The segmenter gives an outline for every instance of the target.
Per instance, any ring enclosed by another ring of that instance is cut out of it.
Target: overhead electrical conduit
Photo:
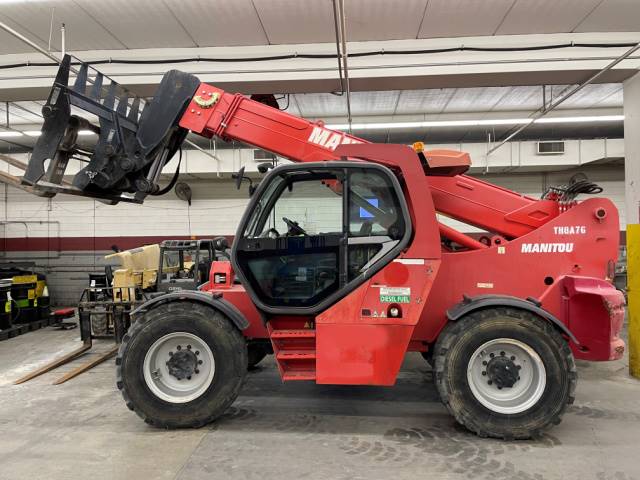
[[[522,52],[552,50],[570,48],[625,48],[634,47],[636,43],[572,43],[567,43],[536,46],[512,47],[479,47],[463,46],[432,49],[392,50],[374,50],[361,52],[349,53],[349,57],[354,58],[377,56],[420,55],[459,52]],[[245,57],[204,57],[200,56],[192,57],[154,59],[126,59],[108,58],[85,62],[91,65],[120,64],[127,65],[155,65],[185,63],[218,63],[253,62],[298,59],[340,59],[337,54],[306,54],[297,52],[289,54],[267,56]],[[0,65],[0,69],[7,69],[29,67],[53,67],[58,66],[58,62],[35,62],[27,61],[19,63]],[[80,65],[82,62],[72,62],[72,65]]]

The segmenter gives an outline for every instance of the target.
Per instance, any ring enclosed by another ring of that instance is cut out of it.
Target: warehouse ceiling
[[[483,118],[483,114],[493,112],[514,112],[533,111],[543,106],[543,86],[518,86],[513,87],[452,88],[446,89],[361,92],[353,92],[351,97],[352,111],[355,117],[373,116],[426,115],[430,118],[434,115],[470,112],[474,114],[472,118]],[[311,119],[343,118],[346,113],[345,98],[341,96],[325,93],[293,94],[287,97],[279,97],[280,106],[291,114]],[[558,109],[622,108],[622,84],[594,84],[588,86],[562,104]],[[44,102],[27,101],[9,103],[9,118],[10,126],[37,124],[42,122],[40,111]],[[566,85],[546,87],[547,102],[567,89]],[[0,103],[0,125],[6,125],[6,103]]]
[[[415,121],[510,119],[525,118],[543,105],[543,86],[518,87],[499,87],[365,92],[353,92],[351,100],[354,120],[359,123]],[[507,134],[512,125],[462,126],[427,128],[378,129],[374,131],[356,131],[355,134],[372,141],[402,143],[425,139],[432,143],[451,143],[486,141],[489,135],[495,140]],[[622,84],[592,84],[559,106],[555,116],[572,117],[622,115]],[[324,120],[329,124],[346,122],[346,108],[345,97],[325,93],[284,95],[279,97],[280,107],[290,113],[313,120]],[[584,123],[561,123],[531,125],[518,139],[594,138],[620,138],[624,135],[622,121],[591,122]],[[39,129],[43,119],[40,113],[43,102],[30,101],[9,103],[9,129],[31,133]],[[33,146],[37,138],[26,135],[16,138],[2,138],[0,133],[0,152],[23,151]],[[546,86],[546,101],[548,102],[567,89],[566,85]],[[6,103],[0,103],[0,132],[6,130]],[[208,139],[194,138],[203,147],[208,146]]]
[[[64,22],[67,28],[66,45],[69,50],[106,50],[155,48],[322,43],[334,41],[332,4],[330,0],[107,0],[1,0],[0,18],[19,31],[44,45],[49,45],[50,25]],[[640,14],[640,2],[633,0],[494,0],[346,0],[347,30],[350,41],[382,40],[522,34],[637,31]],[[27,52],[32,50],[2,31],[0,35],[0,54]],[[60,33],[56,27],[51,36],[51,48],[60,49]]]
[[[376,92],[353,92],[351,99],[353,116],[374,115],[439,114],[469,112],[501,112],[535,110],[543,105],[543,86],[507,86],[501,87],[452,88],[424,90],[384,91]],[[339,96],[328,94],[296,94],[291,97],[290,107],[291,113],[309,118],[324,118],[345,115],[345,100]],[[565,109],[602,108],[622,108],[622,84],[594,84],[588,86],[560,106]],[[547,102],[566,89],[565,85],[546,87]]]
[[[143,58],[178,58],[199,53],[198,47],[226,47],[299,49],[312,45],[324,52],[335,40],[332,0],[0,0],[0,19],[39,44],[55,52],[61,48],[60,23],[65,22],[67,51],[81,51],[91,59],[136,53]],[[594,41],[624,41],[613,37],[638,31],[640,1],[630,0],[350,0],[346,0],[347,32],[349,42],[439,39],[476,36],[504,45],[501,35],[550,34],[592,34]],[[428,67],[439,80],[429,89],[421,76],[405,84],[409,74],[400,73],[383,81],[356,69],[367,59],[353,59],[351,107],[355,123],[526,118],[531,114],[566,91],[567,85],[538,86],[549,79],[535,76],[547,57],[536,58],[531,65],[513,71],[499,63],[511,58],[507,54],[497,57],[478,57],[477,71],[484,70],[483,62],[503,73],[489,81],[462,72],[457,76],[469,79],[461,88],[451,88],[453,77],[437,66]],[[7,129],[30,132],[39,130],[42,120],[40,112],[55,70],[44,70],[33,67],[21,70],[7,69],[0,79],[6,81],[4,99],[16,99],[12,92],[34,101],[0,102],[0,151],[26,151],[34,145],[36,136],[2,137],[1,132]],[[346,97],[328,93],[340,84],[323,75],[335,76],[335,59],[330,64],[313,66],[317,80],[307,89],[299,86],[300,80],[285,83],[286,71],[273,70],[272,80],[257,78],[243,93],[266,90],[270,94],[277,81],[281,109],[312,120],[323,119],[329,124],[346,123]],[[393,128],[353,132],[372,141],[405,142],[426,138],[432,143],[455,143],[499,139],[507,134],[513,125],[449,126],[434,128]],[[591,84],[557,108],[556,116],[622,115],[622,85],[618,83]],[[623,137],[622,121],[555,124],[531,125],[518,139],[534,139]],[[548,83],[584,81],[593,65],[582,64],[580,55],[594,55],[599,69],[620,53],[599,51],[588,53],[559,50],[551,58],[558,73],[569,63],[556,61],[566,55],[575,56],[571,78],[557,78]],[[161,73],[171,67],[163,64],[155,66],[129,66],[106,65],[100,66],[124,84],[133,75],[156,75],[148,86],[130,87],[141,95],[152,95]],[[0,30],[0,55],[13,53],[9,64],[32,58],[34,50]],[[214,65],[216,85],[246,76],[223,70],[230,63]],[[514,45],[528,45],[546,41],[543,36],[510,41]],[[464,63],[462,56],[439,56],[437,62]],[[605,82],[620,82],[635,70],[617,72],[622,77],[599,79]],[[184,63],[178,67],[200,75],[200,65]],[[241,56],[253,54],[231,48],[221,55]],[[413,70],[426,60],[409,56],[406,61],[414,63]],[[394,70],[393,60],[380,59],[381,65]],[[519,62],[533,52],[527,52],[513,58]],[[207,140],[196,139],[204,147]]]

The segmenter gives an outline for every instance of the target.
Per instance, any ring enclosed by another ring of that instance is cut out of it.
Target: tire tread
[[[179,423],[174,421],[150,418],[140,409],[135,408],[134,404],[130,398],[123,377],[123,359],[133,338],[150,322],[155,321],[154,309],[138,316],[124,336],[116,357],[116,385],[122,396],[128,409],[134,412],[146,423],[152,426],[165,429],[182,428],[199,428],[213,421],[221,415],[235,400],[241,388],[243,381],[238,382],[234,389],[223,402],[223,407],[205,417],[198,418],[194,416],[190,416]],[[211,317],[211,321],[215,322],[217,327],[222,329],[234,339],[235,348],[238,354],[244,358],[246,363],[246,350],[245,339],[235,326],[219,312],[209,307],[189,301],[176,301],[164,305],[168,307],[168,312],[181,312],[198,310],[207,312]],[[236,371],[236,376],[245,379],[246,366],[240,371]]]
[[[574,402],[577,383],[577,370],[573,355],[567,341],[560,334],[553,325],[530,312],[508,307],[498,307],[474,311],[457,321],[448,323],[441,333],[436,343],[434,354],[435,383],[442,402],[454,417],[456,421],[481,437],[489,437],[507,440],[538,438],[549,428],[560,423],[568,405]],[[541,428],[533,428],[516,435],[491,429],[488,424],[481,419],[476,418],[465,408],[452,405],[449,384],[445,380],[447,375],[446,362],[447,355],[457,338],[469,328],[470,324],[481,322],[494,318],[497,314],[514,318],[535,322],[542,327],[544,334],[553,341],[567,364],[567,374],[569,383],[567,400],[559,411]]]

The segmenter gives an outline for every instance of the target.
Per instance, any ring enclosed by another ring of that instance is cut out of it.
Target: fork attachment
[[[79,63],[79,70],[72,69],[71,56],[65,55],[61,63],[48,99],[42,109],[44,123],[21,183],[34,187],[40,195],[50,197],[60,192],[101,199],[114,203],[121,201],[142,202],[147,195],[156,193],[159,189],[158,180],[163,167],[170,161],[186,137],[188,131],[180,127],[178,123],[200,83],[196,76],[174,70],[165,73],[152,100],[148,102],[130,92],[86,63]],[[87,162],[75,175],[71,185],[62,180],[71,158]],[[78,141],[78,132],[87,130],[98,135],[94,146],[88,147]],[[72,114],[72,106],[97,118],[97,125],[83,116]],[[73,86],[69,86],[70,71],[77,72]]]

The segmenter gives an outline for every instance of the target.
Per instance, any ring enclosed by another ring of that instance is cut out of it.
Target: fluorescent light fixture
[[[10,4],[29,3],[34,3],[38,1],[39,0],[0,0],[0,5],[6,4]],[[44,2],[40,1],[42,2],[40,3],[46,3]],[[47,0],[49,1],[51,0]]]
[[[478,120],[475,125],[482,126],[489,126],[510,125],[515,125],[528,124],[532,123],[532,119],[486,119],[482,120]]]
[[[15,133],[19,134],[14,136],[19,136],[22,134],[32,137],[38,137],[42,134],[40,130],[28,130],[30,131],[17,132]],[[95,133],[89,130],[79,130],[78,133],[79,136],[85,136],[94,135]],[[4,132],[0,132],[0,138]]]
[[[620,122],[624,120],[624,115],[612,115],[606,116],[565,117],[545,117],[535,120],[528,118],[496,119],[460,120],[428,121],[405,122],[357,123],[352,123],[352,130],[402,129],[422,128],[455,127],[491,126],[510,125],[521,125],[533,123],[555,123],[559,124],[570,123],[605,122]],[[330,125],[325,125],[326,128],[336,130],[348,130],[349,124],[332,124]]]
[[[0,138],[13,138],[22,136],[22,133],[18,131],[0,131]]]
[[[534,122],[536,123],[576,123],[599,122],[619,122],[624,121],[624,115],[611,115],[607,116],[594,116],[572,117],[544,117],[539,119]]]

